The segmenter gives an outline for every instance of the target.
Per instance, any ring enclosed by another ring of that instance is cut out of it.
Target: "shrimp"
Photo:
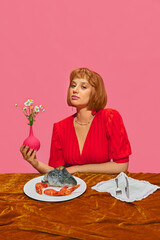
[[[65,186],[59,191],[57,191],[53,189],[48,189],[44,190],[44,194],[52,196],[61,196],[70,195],[74,190],[80,186],[80,184],[77,185],[70,188],[67,187],[69,186]]]
[[[59,196],[59,191],[57,191],[53,189],[45,189],[44,192],[44,194],[52,196]]]
[[[48,184],[46,183],[38,182],[38,184],[37,182],[35,186],[37,193],[38,193],[42,195],[43,191],[42,190],[43,188],[47,188],[48,186]]]
[[[75,186],[72,186],[72,187],[68,189],[69,188],[65,189],[65,191],[63,193],[63,195],[69,195],[76,189],[81,185],[79,184]]]
[[[73,185],[70,189],[68,186],[65,186],[58,191],[54,189],[50,189],[50,188],[44,190],[44,194],[52,196],[62,196],[69,195],[76,189],[81,185],[79,184],[74,186]],[[49,187],[50,185],[46,183],[38,182],[38,184],[37,182],[35,186],[37,193],[38,193],[42,195],[43,194],[43,190],[41,189]]]

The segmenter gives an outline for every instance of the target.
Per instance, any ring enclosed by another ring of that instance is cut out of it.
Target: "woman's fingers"
[[[22,154],[25,155],[26,155],[29,148],[29,146],[25,146],[22,150]]]
[[[30,149],[27,153],[27,155],[26,153],[27,157],[30,157],[31,156],[33,151],[34,151],[34,149]]]
[[[21,154],[23,150],[25,146],[25,145],[22,145],[20,148],[20,149]]]
[[[36,154],[37,150],[34,150],[32,156],[34,158],[36,158]]]
[[[36,154],[37,150],[35,150],[29,146],[22,145],[20,149],[20,150],[22,154],[24,159],[28,162],[34,166],[36,166],[38,162],[38,160],[36,158]]]
[[[30,148],[30,150],[29,147],[31,146],[28,146],[22,145],[20,149],[20,150],[22,154],[25,159],[29,159],[32,155],[33,153],[35,154],[32,156],[35,156],[36,152],[34,153],[34,151],[36,151],[34,149]],[[29,151],[28,150],[29,148]]]

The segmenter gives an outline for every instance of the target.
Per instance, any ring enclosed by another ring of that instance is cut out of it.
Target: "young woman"
[[[49,165],[39,161],[36,157],[36,152],[32,148],[27,152],[29,147],[22,145],[20,150],[25,160],[26,160],[41,173],[45,173],[53,168],[63,165],[72,174],[76,172],[89,172],[115,174],[127,171],[128,167],[129,157],[131,153],[131,149],[127,134],[121,117],[117,110],[108,108],[104,109],[107,102],[107,96],[102,78],[99,74],[86,68],[79,68],[72,71],[70,75],[70,84],[69,84],[67,100],[68,105],[76,108],[76,113],[54,124],[51,145]]]

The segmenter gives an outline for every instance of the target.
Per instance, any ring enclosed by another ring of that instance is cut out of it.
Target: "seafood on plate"
[[[38,182],[38,184],[37,182],[35,186],[37,193],[42,194],[43,192],[43,190],[41,189],[49,187],[48,186],[48,184],[46,183]]]
[[[79,184],[76,185],[69,188],[68,186],[65,186],[58,191],[54,189],[49,188],[44,190],[44,194],[52,196],[62,196],[69,195],[76,189],[81,185]],[[46,183],[38,182],[38,184],[37,182],[35,186],[37,193],[38,193],[42,195],[43,193],[43,189],[48,187],[50,186]]]
[[[46,173],[43,178],[42,183],[47,183],[51,186],[60,187],[67,186],[71,187],[77,185],[77,182],[75,178],[67,171],[65,167],[61,166],[58,167],[53,169]]]
[[[54,196],[62,196],[69,195],[76,189],[81,185],[79,184],[75,186],[69,188],[68,186],[64,186],[63,189],[62,187],[60,191],[57,191],[53,189],[48,189],[44,190],[44,194]]]
[[[81,185],[79,183],[77,186],[77,182],[76,180],[63,166],[59,166],[59,167],[53,169],[46,173],[43,178],[41,182],[36,183],[35,188],[36,188],[36,192],[40,194],[43,194],[43,188],[44,190],[44,194],[52,196],[60,196],[69,195],[76,189]],[[47,187],[62,187],[59,191]],[[44,188],[49,188],[47,189]]]

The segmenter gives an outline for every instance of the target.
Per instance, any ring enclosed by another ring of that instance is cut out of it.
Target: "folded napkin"
[[[100,182],[91,188],[99,192],[107,192],[111,194],[114,197],[122,201],[129,202],[133,202],[145,198],[154,192],[158,189],[160,189],[160,187],[156,185],[150,184],[149,182],[141,180],[137,180],[127,176],[124,172],[121,172],[116,178],[106,181],[105,181]],[[121,191],[121,193],[120,194],[116,194],[117,186],[115,179],[117,178],[118,180],[118,186]],[[128,188],[127,185],[127,181],[128,183]]]

